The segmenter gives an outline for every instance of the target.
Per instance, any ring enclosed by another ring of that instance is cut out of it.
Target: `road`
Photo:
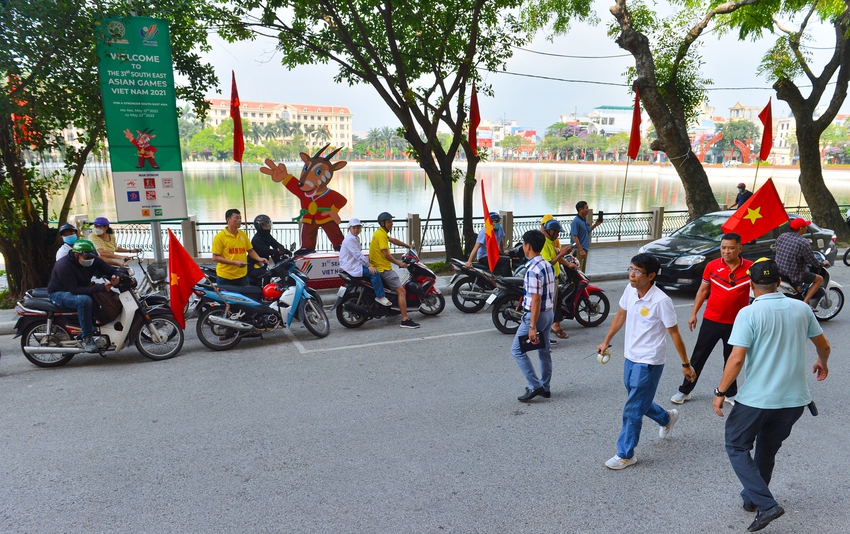
[[[333,317],[330,337],[316,340],[302,326],[243,342],[231,352],[209,352],[197,339],[192,321],[180,356],[164,362],[148,361],[133,350],[107,357],[80,355],[61,369],[38,369],[25,360],[13,336],[0,336],[0,510],[0,532],[592,532],[607,533],[744,532],[754,516],[741,510],[740,487],[723,449],[723,420],[711,411],[712,391],[719,381],[722,358],[717,348],[670,439],[659,440],[654,423],[646,419],[635,466],[615,473],[602,465],[615,452],[625,394],[622,382],[622,333],[614,340],[615,359],[603,367],[592,356],[610,321],[595,329],[564,322],[570,339],[554,348],[553,397],[526,404],[516,402],[526,383],[508,351],[512,338],[495,331],[488,313],[462,315],[449,302],[443,314],[434,318],[412,315],[423,326],[417,330],[400,329],[397,319],[371,321],[358,330],[346,330]],[[765,531],[773,533],[844,533],[849,523],[850,464],[844,463],[848,432],[846,347],[850,344],[850,309],[823,326],[834,348],[829,379],[809,382],[821,416],[804,415],[780,452],[771,489],[788,512]],[[656,400],[667,409],[682,377],[673,344]],[[686,327],[694,295],[672,293],[685,343],[691,348],[697,336]],[[615,307],[626,281],[601,282]],[[840,265],[831,270],[837,282],[850,287],[850,268]]]

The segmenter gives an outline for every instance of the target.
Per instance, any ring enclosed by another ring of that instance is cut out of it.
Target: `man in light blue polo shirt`
[[[769,489],[776,454],[807,406],[812,403],[807,381],[806,338],[811,339],[817,350],[818,357],[812,368],[819,382],[828,376],[827,362],[830,352],[830,345],[810,308],[801,301],[789,298],[775,291],[780,280],[778,265],[772,260],[762,257],[749,268],[750,283],[756,298],[751,305],[743,308],[736,317],[729,341],[733,348],[719,386],[715,391],[714,410],[721,417],[726,390],[734,382],[742,367],[746,364],[746,380],[739,390],[735,404],[726,422],[726,450],[733,468],[744,488],[741,492],[745,511],[759,511],[748,530],[752,532],[763,529],[773,520],[784,514],[784,509],[777,503]],[[755,455],[749,455],[755,442]]]

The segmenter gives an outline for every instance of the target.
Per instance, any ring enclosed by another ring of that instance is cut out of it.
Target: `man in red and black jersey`
[[[695,299],[693,310],[688,323],[692,332],[696,326],[698,312],[707,299],[707,303],[695,348],[692,354],[691,363],[697,378],[692,382],[684,380],[677,393],[670,399],[672,403],[681,404],[690,399],[690,394],[695,387],[705,363],[719,340],[723,341],[724,368],[733,348],[728,343],[735,318],[740,310],[749,304],[750,287],[748,269],[754,262],[740,257],[742,249],[741,236],[735,233],[729,233],[722,236],[720,249],[721,257],[708,263],[703,273],[702,282]],[[733,405],[738,386],[734,381],[727,390],[726,401]]]

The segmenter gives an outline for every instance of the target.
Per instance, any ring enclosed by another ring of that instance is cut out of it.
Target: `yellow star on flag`
[[[748,208],[748,214],[742,218],[751,220],[752,224],[755,225],[757,220],[764,217],[760,213],[761,206],[755,209],[755,210]]]
[[[170,284],[171,286],[175,286],[178,285],[179,276],[175,273],[171,273],[171,280]]]

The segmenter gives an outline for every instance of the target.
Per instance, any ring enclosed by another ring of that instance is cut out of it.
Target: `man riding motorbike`
[[[389,251],[389,243],[409,249],[413,247],[407,244],[389,236],[393,225],[393,216],[387,212],[382,212],[377,218],[380,228],[374,234],[370,244],[369,258],[370,263],[381,275],[385,288],[396,291],[398,298],[399,311],[402,317],[401,328],[419,328],[420,325],[409,318],[407,312],[406,291],[397,273],[392,270],[392,263],[402,268],[407,268],[406,264],[394,258]]]
[[[111,290],[113,286],[119,282],[118,276],[120,272],[99,258],[94,244],[87,240],[77,240],[67,255],[55,263],[48,286],[49,300],[57,306],[77,310],[83,337],[84,349],[88,352],[97,352],[97,346],[93,338],[94,327],[92,311],[93,301],[90,295]],[[92,276],[110,277],[110,281],[103,284],[91,284]]]
[[[776,253],[775,260],[779,267],[782,278],[790,280],[792,285],[799,291],[802,284],[811,284],[803,300],[807,304],[821,286],[824,278],[811,272],[806,267],[820,268],[821,264],[815,257],[810,244],[803,236],[807,231],[811,221],[798,217],[790,221],[789,226],[791,230],[780,235],[776,240]],[[829,262],[824,260],[822,266],[829,266]]]
[[[57,251],[55,259],[57,262],[64,257],[70,252],[73,245],[78,239],[79,237],[77,228],[73,225],[67,222],[59,228],[59,235],[63,242],[63,243]]]
[[[289,256],[289,250],[275,239],[271,234],[272,224],[271,218],[267,215],[261,214],[256,216],[253,222],[256,232],[251,241],[254,250],[259,257],[268,260],[270,264],[276,263]],[[249,276],[252,280],[266,273],[265,265],[249,257],[250,265]]]
[[[503,244],[505,233],[501,226],[501,218],[499,214],[494,211],[489,214],[493,227],[495,236],[499,244],[499,248],[500,256],[493,273],[500,276],[511,276],[512,272],[510,259],[506,256],[503,248]],[[486,241],[486,229],[482,228],[479,232],[475,244],[465,265],[468,269],[472,267],[473,259],[484,266],[485,270],[490,270],[487,256]]]
[[[350,218],[348,226],[349,232],[344,239],[339,252],[339,265],[340,269],[353,277],[358,278],[369,276],[376,296],[374,300],[385,306],[392,306],[391,302],[386,298],[381,275],[362,254],[359,236],[362,231],[362,224],[358,218]]]

